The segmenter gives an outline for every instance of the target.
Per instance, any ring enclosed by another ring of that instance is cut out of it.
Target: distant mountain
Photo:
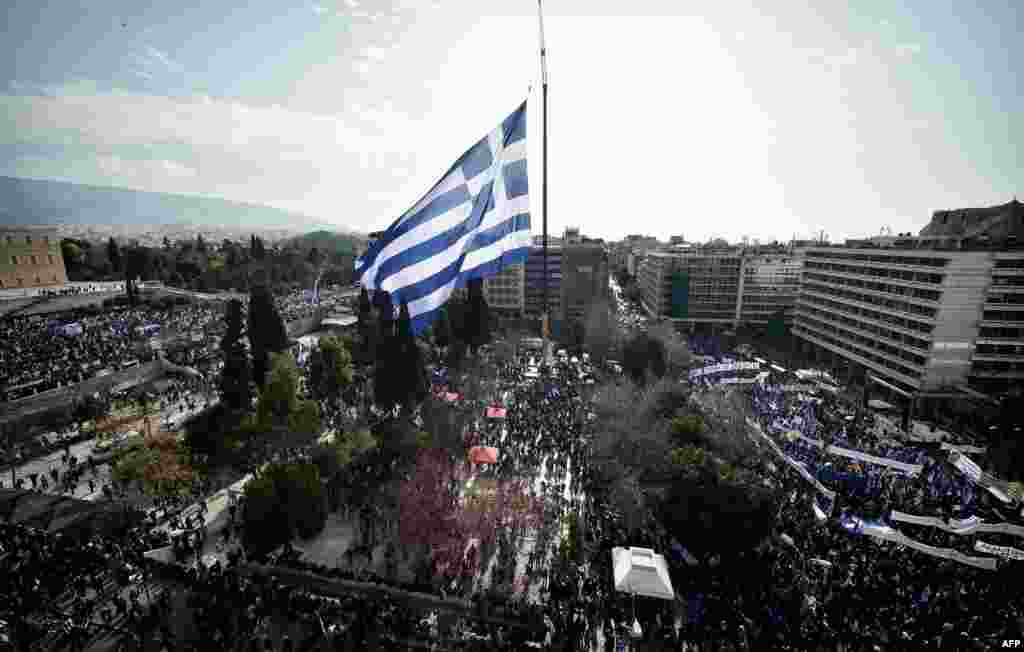
[[[0,225],[53,225],[57,224],[106,225],[162,225],[185,224],[200,226],[288,227],[294,231],[326,226],[321,220],[271,207],[228,200],[85,185],[62,182],[14,178],[0,176]]]
[[[323,252],[333,253],[353,256],[360,253],[366,241],[365,237],[355,234],[324,230],[319,230],[284,240],[280,245],[285,248],[295,248],[303,251],[307,251],[314,247]]]

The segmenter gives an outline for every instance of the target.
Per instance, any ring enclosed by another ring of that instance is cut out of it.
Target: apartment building
[[[793,333],[804,346],[831,353],[852,377],[871,376],[893,392],[907,397],[938,388],[974,386],[996,394],[1024,377],[1024,252],[972,250],[969,242],[933,242],[926,238],[906,238],[887,248],[871,247],[868,241],[852,242],[844,246],[813,247],[806,250],[802,286],[795,314]]]
[[[608,292],[609,274],[607,256],[603,246],[594,244],[564,245],[561,258],[562,270],[560,318],[566,323],[576,320],[582,321],[589,306],[597,300],[606,297]]]
[[[791,324],[800,289],[803,264],[803,251],[779,247],[750,250],[742,259],[737,319],[740,324],[765,325],[780,312],[786,324]]]
[[[544,272],[543,247],[536,245],[531,249],[524,266],[524,316],[531,319],[539,319],[544,311]],[[548,312],[552,319],[552,332],[554,333],[557,326],[554,321],[561,312],[562,280],[562,261],[563,249],[560,245],[556,246],[549,243],[547,267],[548,289]]]
[[[2,228],[0,232],[0,289],[24,288],[45,286],[62,285],[68,281],[56,228]]]
[[[506,267],[496,274],[484,280],[483,289],[485,298],[491,310],[500,317],[518,318],[522,316],[525,304],[525,268],[523,263],[517,263]]]
[[[991,278],[985,292],[977,338],[972,354],[969,375],[969,385],[991,395],[1001,394],[1012,388],[1024,385],[1024,252],[1015,251],[993,253]]]
[[[782,246],[744,247],[677,246],[666,251],[648,252],[643,258],[637,273],[646,308],[651,316],[688,324],[717,324],[735,327],[742,324],[764,326],[781,313],[788,323],[791,319],[800,288],[803,259],[802,251]]]

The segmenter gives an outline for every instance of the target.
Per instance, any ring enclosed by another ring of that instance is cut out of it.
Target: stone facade
[[[0,229],[0,289],[13,289],[64,285],[67,281],[67,276],[56,229]]]

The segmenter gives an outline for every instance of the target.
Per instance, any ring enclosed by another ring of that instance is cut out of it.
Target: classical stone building
[[[67,282],[67,278],[58,235],[56,229],[34,228],[0,228],[0,289],[11,289],[62,285]]]

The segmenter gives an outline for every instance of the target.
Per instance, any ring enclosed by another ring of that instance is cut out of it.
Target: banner
[[[963,535],[990,533],[1003,534],[1024,538],[1024,526],[1004,522],[1000,523],[987,523],[975,516],[965,519],[958,520],[952,519],[947,522],[935,517],[913,515],[893,510],[889,519],[894,521],[903,522],[940,529],[954,534]]]
[[[747,422],[748,426],[760,435],[763,440],[767,442],[779,458],[783,460],[793,468],[810,484],[820,493],[831,500],[835,501],[836,493],[825,487],[802,465],[785,454],[774,440],[762,431],[756,422],[748,417]]]
[[[699,369],[690,370],[689,375],[689,379],[695,379],[703,376],[729,372],[742,371],[757,371],[761,366],[755,362],[735,362],[733,363],[725,363],[707,366]]]
[[[173,545],[151,550],[143,553],[143,556],[148,559],[167,564],[172,564],[174,561],[174,556]]]
[[[867,454],[862,452],[850,449],[846,449],[834,446],[829,446],[826,451],[833,455],[844,457],[896,469],[912,475],[918,475],[922,470],[922,465],[916,464],[911,464]]]
[[[954,451],[967,454],[965,453],[984,455],[987,451],[987,447],[980,447],[969,445],[957,445],[943,442],[940,446],[942,450],[950,451]]]
[[[986,570],[997,570],[997,560],[990,558],[982,558],[969,556],[952,549],[934,547],[915,540],[894,529],[880,523],[865,521],[856,517],[845,515],[840,519],[841,526],[848,531],[855,534],[861,534],[881,540],[888,541],[911,548],[934,557],[943,558]]]
[[[984,488],[1005,504],[1011,504],[1015,500],[1009,495],[1011,492],[1009,484],[981,470],[980,466],[963,453],[954,450],[949,452],[948,461],[976,484]]]
[[[964,454],[957,451],[950,451],[949,460],[952,464],[976,483],[980,483],[982,471],[980,466]]]
[[[975,550],[994,555],[1010,560],[1019,561],[1024,561],[1024,551],[1013,547],[1005,546],[998,546],[978,541],[975,544]]]

